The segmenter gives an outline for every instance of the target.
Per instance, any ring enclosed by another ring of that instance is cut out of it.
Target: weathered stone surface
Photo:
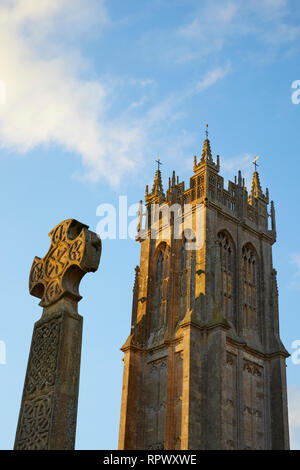
[[[40,305],[44,307],[41,319],[35,323],[26,375],[15,442],[15,450],[36,450],[73,449],[75,442],[82,334],[82,318],[77,311],[77,304],[81,297],[78,291],[80,280],[88,272],[97,270],[101,254],[101,241],[95,233],[89,231],[87,226],[71,218],[59,224],[50,233],[51,245],[44,259],[35,258],[30,272],[29,289],[31,294],[41,299]]]
[[[156,172],[155,180],[151,194],[146,188],[147,226],[143,228],[141,207],[137,239],[141,244],[140,266],[136,270],[134,290],[131,333],[122,349],[124,353],[124,369],[119,440],[119,449],[289,449],[285,366],[288,355],[279,337],[277,274],[272,265],[272,246],[276,239],[275,210],[271,202],[271,228],[268,221],[269,194],[264,195],[256,170],[249,197],[240,172],[237,178],[224,189],[223,178],[219,175],[220,161],[214,162],[209,142],[206,138],[200,162],[195,156],[193,175],[188,189],[172,174],[167,192],[163,191],[160,170]],[[179,215],[168,217],[165,209],[177,203],[181,208],[186,202],[190,205],[183,218]],[[187,251],[186,242],[194,237],[204,239],[203,245]],[[199,230],[194,218],[199,206],[203,212],[203,223]],[[183,223],[189,220],[192,237],[188,237]],[[182,235],[176,240],[175,225],[180,227]]]

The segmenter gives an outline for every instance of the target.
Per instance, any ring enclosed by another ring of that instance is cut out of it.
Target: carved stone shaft
[[[41,319],[35,323],[28,363],[18,424],[15,442],[15,450],[66,450],[74,448],[75,442],[80,369],[82,330],[83,319],[77,312],[77,304],[81,297],[78,291],[80,281],[86,272],[97,270],[101,254],[101,242],[97,235],[89,231],[87,226],[72,219],[61,223],[50,232],[51,244],[49,251],[43,259],[35,258],[30,272],[29,289],[31,294],[41,298],[40,305],[44,307]]]

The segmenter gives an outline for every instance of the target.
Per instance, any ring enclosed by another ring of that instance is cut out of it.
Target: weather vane
[[[158,172],[160,169],[160,165],[162,165],[161,161],[160,160],[160,155],[158,155],[158,159],[156,161],[158,165]]]
[[[208,139],[208,125],[206,122],[206,132],[205,130],[206,135],[206,139]]]
[[[259,157],[260,156],[256,156],[253,161],[252,163],[254,164],[255,168],[255,173],[257,171],[257,167],[259,166],[257,162],[257,161]]]

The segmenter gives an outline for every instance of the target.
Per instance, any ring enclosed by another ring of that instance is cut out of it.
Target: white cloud
[[[142,98],[140,100],[132,102],[130,106],[132,108],[138,108],[142,106],[147,102],[148,98],[146,96],[142,96]]]
[[[293,24],[293,14],[289,0],[249,0],[245,2],[241,0],[215,0],[214,2],[204,1],[200,8],[196,7],[188,22],[177,29],[177,36],[185,42],[185,50],[182,43],[178,49],[178,55],[174,62],[183,64],[189,61],[197,60],[222,52],[224,58],[224,49],[231,46],[232,41],[238,41],[247,36],[253,40],[253,44],[258,42],[261,44],[260,53],[265,56],[274,56],[275,51],[280,52],[279,46],[283,45],[287,47],[299,37],[300,29],[297,24]],[[244,51],[251,51],[251,42]]]
[[[215,19],[220,25],[220,23],[224,25],[230,23],[236,16],[240,7],[240,5],[239,4],[234,2],[235,1],[231,1],[224,5],[225,6],[219,8],[216,15]]]
[[[170,137],[166,137],[166,128],[182,117],[185,100],[215,84],[232,70],[229,64],[212,68],[205,73],[197,83],[150,106],[150,92],[157,87],[152,77],[138,78],[96,77],[87,59],[79,53],[81,42],[87,35],[100,33],[110,26],[110,19],[106,10],[104,0],[26,0],[3,0],[0,5],[0,80],[6,84],[6,104],[0,106],[0,146],[10,151],[25,153],[39,145],[50,145],[54,143],[69,151],[79,155],[86,170],[84,177],[95,181],[102,176],[115,186],[124,174],[139,170],[148,156],[158,147],[164,146],[163,141],[171,145],[178,130],[175,126]],[[225,2],[207,2],[202,16],[198,15],[176,34],[181,40],[195,42],[196,47],[176,57],[178,62],[185,63],[213,50],[221,50],[227,37],[233,32],[241,34],[241,28],[246,23],[240,20],[242,13],[240,0],[232,0]],[[141,95],[133,97],[127,108],[118,111],[118,117],[112,117],[112,105],[120,90],[126,86],[140,87]],[[286,1],[251,0],[250,5],[260,11],[260,15],[272,14],[284,19]],[[296,30],[290,30],[289,37],[291,41],[298,34]],[[136,118],[137,110],[142,110],[143,114]],[[284,31],[284,22],[279,23]],[[180,155],[183,149],[177,149]]]
[[[185,64],[194,60],[199,59],[200,55],[201,55],[199,51],[194,51],[196,52],[188,52],[175,58],[175,63],[180,64]]]
[[[288,25],[283,23],[276,26],[275,30],[269,31],[265,31],[264,38],[266,42],[272,45],[287,43],[291,43],[295,41],[300,35],[300,27],[298,26]]]
[[[224,4],[224,2],[208,2],[204,8],[199,13],[190,23],[183,27],[179,28],[178,33],[187,38],[193,38],[198,37],[205,38],[210,31],[219,32],[219,33],[229,26],[235,18],[240,7],[239,2],[235,1],[229,1]]]
[[[141,86],[146,87],[150,85],[156,84],[154,83],[156,82],[152,79],[146,78],[148,79],[143,80],[140,82]]]
[[[240,6],[239,1],[230,0],[226,2],[217,0],[213,2],[209,1],[204,3],[202,8],[198,8],[191,20],[186,24],[177,29],[177,36],[181,41],[177,57],[174,62],[184,64],[190,61],[197,60],[208,57],[213,53],[219,52],[224,48],[227,39],[232,33],[232,27],[234,29],[235,21],[239,14]]]
[[[220,67],[215,68],[207,72],[200,81],[197,82],[196,87],[196,91],[199,92],[215,84],[215,83],[223,78],[229,73],[230,69],[230,65],[228,63],[226,66]]]
[[[300,386],[288,386],[288,406],[289,416],[290,438],[290,443],[291,449],[296,450],[300,450]]]
[[[289,0],[250,0],[249,6],[252,10],[256,11],[262,15],[269,19],[280,18],[286,15],[287,11]]]
[[[155,81],[149,77],[143,79],[111,77],[107,79],[86,79],[90,71],[90,64],[80,53],[80,41],[87,32],[96,28],[101,31],[111,23],[102,0],[63,0],[59,2],[32,0],[12,0],[0,5],[0,79],[6,83],[6,104],[0,106],[0,146],[14,152],[25,153],[40,145],[57,144],[68,151],[80,155],[86,173],[77,177],[96,181],[103,176],[113,185],[117,185],[122,176],[130,172],[137,172],[150,154],[177,141],[179,155],[188,139],[179,141],[172,137],[166,138],[166,129],[183,116],[182,107],[184,100],[192,94],[200,92],[221,78],[228,70],[220,68],[209,72],[193,91],[186,90],[165,98],[144,110],[144,106],[150,98],[144,93],[119,112],[116,118],[111,118],[111,105],[121,88],[130,85],[147,89],[155,85]],[[132,111],[143,108],[143,114],[136,118]]]
[[[22,153],[27,152],[38,145],[56,143],[70,151],[79,154],[87,170],[86,177],[95,180],[104,175],[112,184],[117,184],[121,175],[137,166],[144,137],[142,129],[134,122],[127,119],[107,119],[106,112],[109,107],[110,89],[103,81],[82,79],[82,73],[87,70],[87,61],[77,53],[52,42],[56,32],[55,25],[60,25],[60,20],[63,16],[70,29],[74,29],[80,19],[85,23],[85,27],[95,23],[94,15],[97,10],[98,27],[109,23],[103,1],[89,0],[74,0],[62,0],[58,2],[33,0],[17,0],[7,2],[0,7],[0,79],[6,83],[6,104],[0,107],[0,140],[2,148]],[[76,9],[84,15],[73,15]],[[91,18],[86,12],[91,11]],[[115,171],[110,170],[115,166]]]

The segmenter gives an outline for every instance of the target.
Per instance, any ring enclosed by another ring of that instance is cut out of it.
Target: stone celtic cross
[[[33,263],[30,274],[29,287],[30,293],[35,296],[41,298],[40,305],[44,307],[50,306],[62,298],[65,297],[79,301],[81,297],[78,292],[78,287],[81,279],[88,271],[96,271],[98,267],[101,251],[101,242],[98,236],[89,230],[87,226],[71,219],[63,222],[56,226],[49,234],[51,241],[51,245],[46,256],[42,259],[35,257]]]
[[[97,270],[101,254],[101,240],[96,234],[88,230],[87,226],[73,219],[69,219],[57,225],[49,234],[51,241],[50,248],[43,259],[35,257],[31,269],[29,279],[29,290],[31,294],[41,299],[40,305],[43,309],[42,318],[35,324],[32,340],[15,442],[15,449],[37,449],[73,449],[75,442],[80,366],[82,330],[82,318],[77,312],[77,305],[81,297],[79,293],[79,284],[85,273]]]

